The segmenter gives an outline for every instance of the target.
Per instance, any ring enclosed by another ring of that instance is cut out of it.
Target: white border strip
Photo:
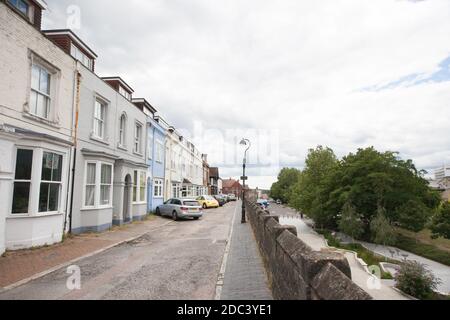
[[[216,291],[214,300],[221,300],[222,291],[224,283],[224,277],[225,275],[228,258],[230,252],[232,236],[233,235],[234,225],[237,214],[237,209],[240,207],[236,204],[232,221],[231,222],[230,230],[229,235],[222,262],[216,285]]]

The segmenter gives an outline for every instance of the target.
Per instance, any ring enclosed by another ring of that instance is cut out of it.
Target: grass
[[[438,248],[439,249],[446,251],[450,253],[450,240],[444,238],[432,239],[431,234],[432,234],[430,230],[426,229],[422,231],[417,233],[407,230],[400,228],[396,228],[396,231],[401,235],[410,238],[412,238],[424,244],[432,245]]]
[[[361,259],[369,266],[378,266],[382,269],[379,263],[386,262],[397,263],[399,262],[391,260],[376,254],[369,250],[365,248],[361,245],[356,243],[352,244],[344,244],[334,237],[330,231],[326,230],[315,230],[321,234],[327,239],[329,246],[335,247],[341,249],[352,251],[356,252]],[[387,279],[391,280],[393,277],[390,273],[386,272],[382,272],[381,279]]]
[[[395,246],[401,249],[432,260],[441,263],[445,265],[450,266],[450,252],[443,250],[439,248],[434,245],[428,244],[422,242],[416,238],[408,237],[399,232]]]

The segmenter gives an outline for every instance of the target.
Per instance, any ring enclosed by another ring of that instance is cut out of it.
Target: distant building
[[[450,165],[445,165],[435,170],[435,180],[438,181],[447,177],[450,177]]]
[[[233,194],[239,197],[242,193],[242,186],[239,181],[238,181],[231,178],[229,179],[223,180],[223,184],[222,189],[223,194]]]
[[[211,195],[210,180],[210,166],[209,166],[207,157],[209,157],[205,154],[202,155],[203,165],[203,186],[207,192],[208,195]]]
[[[218,180],[218,192],[219,194],[223,194],[223,181],[220,177]]]
[[[215,167],[211,168],[210,169],[209,175],[210,177],[210,183],[211,195],[218,195],[219,193],[219,189],[218,182],[220,178],[219,173],[219,168]]]

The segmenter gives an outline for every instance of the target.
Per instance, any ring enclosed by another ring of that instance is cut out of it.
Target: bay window
[[[16,164],[14,186],[13,191],[13,195],[12,214],[27,214],[29,211],[29,205],[32,174],[33,154],[33,150],[29,150],[19,149],[18,151],[17,149]]]
[[[85,183],[84,198],[84,204],[85,208],[103,208],[112,206],[113,165],[111,164],[99,161],[88,161],[86,164]]]
[[[63,155],[40,148],[31,148],[18,148],[16,154],[15,173],[14,177],[11,212],[12,215],[23,215],[50,214],[59,213],[63,199],[62,197],[64,176],[63,171],[63,163],[64,159]]]
[[[142,203],[146,201],[146,185],[147,173],[143,171],[139,171],[135,170],[134,172],[133,189],[133,202],[136,203]]]
[[[44,152],[42,162],[42,171],[40,188],[39,203],[39,213],[51,212],[55,212],[59,211],[59,205],[62,183],[62,156],[60,155],[48,152]]]

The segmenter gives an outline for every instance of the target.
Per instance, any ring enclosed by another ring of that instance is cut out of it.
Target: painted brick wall
[[[71,141],[71,135],[73,108],[73,98],[75,71],[75,60],[66,54],[45,37],[41,32],[37,30],[2,2],[0,2],[0,41],[1,45],[0,58],[0,93],[0,120],[5,123],[19,127],[52,135],[61,139]],[[57,92],[55,108],[59,123],[52,125],[24,116],[24,112],[30,93],[31,70],[30,65],[30,50],[59,70],[60,79],[52,84],[57,84]]]

